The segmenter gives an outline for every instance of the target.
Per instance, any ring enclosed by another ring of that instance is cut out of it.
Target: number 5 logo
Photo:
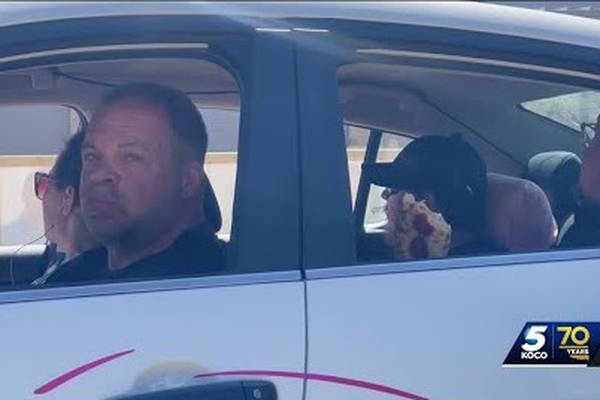
[[[538,351],[545,345],[546,339],[544,334],[547,329],[547,325],[533,325],[526,331],[525,338],[525,342],[521,347],[524,351],[533,352]]]

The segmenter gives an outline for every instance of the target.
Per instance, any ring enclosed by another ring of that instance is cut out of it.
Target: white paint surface
[[[429,399],[442,400],[549,399],[590,400],[600,398],[597,368],[502,368],[502,363],[527,321],[600,321],[600,290],[600,263],[596,260],[577,261],[439,271],[404,273],[308,281],[309,343],[309,372],[329,374],[370,381],[404,390]],[[319,382],[309,382],[307,400],[330,399],[358,400],[400,398],[376,392]]]
[[[304,351],[303,287],[301,283],[279,283],[250,286],[225,287],[71,299],[0,305],[0,373],[2,377],[1,397],[5,399],[76,400],[105,398],[126,393],[153,367],[163,363],[163,372],[154,373],[154,378],[171,375],[174,369],[190,376],[197,372],[236,370],[263,370],[304,371]],[[44,395],[32,395],[36,388],[66,372],[96,359],[128,349],[136,349],[133,353],[100,366]],[[302,380],[274,378],[281,399],[300,400]]]

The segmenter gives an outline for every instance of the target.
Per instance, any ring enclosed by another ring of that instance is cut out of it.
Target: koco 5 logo
[[[548,328],[548,325],[532,325],[525,333],[524,339],[525,343],[520,346],[522,350],[521,355],[521,360],[544,360],[548,358],[548,353],[545,351],[539,351],[546,345],[546,338],[545,334]]]
[[[503,366],[525,366],[529,367],[544,366],[573,366],[600,367],[600,322],[587,322],[577,321],[571,322],[536,321],[532,322],[526,322],[519,332],[503,363]]]

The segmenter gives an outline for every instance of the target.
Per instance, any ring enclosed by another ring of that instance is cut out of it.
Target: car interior
[[[478,73],[459,69],[431,68],[397,63],[393,64],[368,62],[345,65],[339,71],[339,88],[346,124],[371,128],[369,142],[372,146],[366,150],[365,162],[374,162],[377,157],[381,132],[405,135],[415,138],[424,135],[446,135],[458,131],[483,156],[488,168],[487,235],[499,253],[542,251],[555,247],[559,230],[574,209],[573,189],[577,182],[581,161],[578,155],[584,149],[584,140],[580,132],[523,109],[520,105],[527,101],[554,97],[581,91],[579,87],[499,74]],[[358,247],[358,257],[361,262],[390,261],[391,254],[384,242],[382,225],[374,228],[365,226],[364,222],[369,196],[364,194],[375,187],[365,180],[359,187],[354,206],[354,213]]]
[[[339,97],[345,125],[367,129],[366,145],[361,154],[361,163],[375,162],[380,151],[396,153],[402,149],[380,149],[382,133],[411,139],[426,135],[460,133],[481,155],[488,165],[490,188],[488,195],[488,234],[500,252],[542,251],[553,247],[562,224],[572,211],[574,204],[570,194],[577,181],[584,143],[580,132],[520,108],[522,102],[578,92],[584,89],[573,85],[522,78],[511,74],[469,71],[456,67],[415,65],[393,57],[364,57],[357,61],[341,66],[338,71]],[[126,82],[147,81],[167,84],[185,91],[200,108],[240,109],[240,91],[235,78],[224,68],[209,60],[199,59],[144,57],[53,65],[0,73],[0,106],[12,104],[61,104],[74,108],[84,120],[88,120],[100,96],[112,87]],[[27,283],[39,275],[52,255],[45,245],[24,246],[0,246],[0,285],[6,287]],[[351,177],[359,182],[353,205],[359,262],[390,261],[389,250],[383,241],[383,227],[365,227],[365,216],[370,206],[369,193],[376,188],[362,176]],[[217,232],[223,223],[219,197],[210,183],[204,210]]]
[[[50,66],[11,72],[0,73],[0,106],[26,104],[54,104],[63,105],[75,109],[82,123],[86,124],[90,117],[95,104],[105,92],[123,83],[145,81],[165,84],[183,90],[200,109],[209,108],[239,111],[240,104],[238,84],[233,76],[217,63],[199,58],[136,58],[110,60]],[[31,282],[31,278],[39,276],[48,264],[52,254],[47,245],[35,244],[0,246],[0,285],[19,285]],[[224,224],[220,203],[212,183],[208,177],[203,207],[206,218],[215,232],[219,232]],[[231,143],[220,144],[229,148],[237,143],[237,138]],[[227,243],[229,233],[218,235]],[[232,132],[230,136],[237,136],[237,132]],[[10,154],[9,148],[2,154]]]

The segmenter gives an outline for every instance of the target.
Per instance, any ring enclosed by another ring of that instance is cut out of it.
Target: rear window
[[[595,122],[600,109],[600,92],[588,90],[557,96],[533,100],[521,103],[522,108],[532,113],[551,120],[575,131],[582,132],[582,124]]]

